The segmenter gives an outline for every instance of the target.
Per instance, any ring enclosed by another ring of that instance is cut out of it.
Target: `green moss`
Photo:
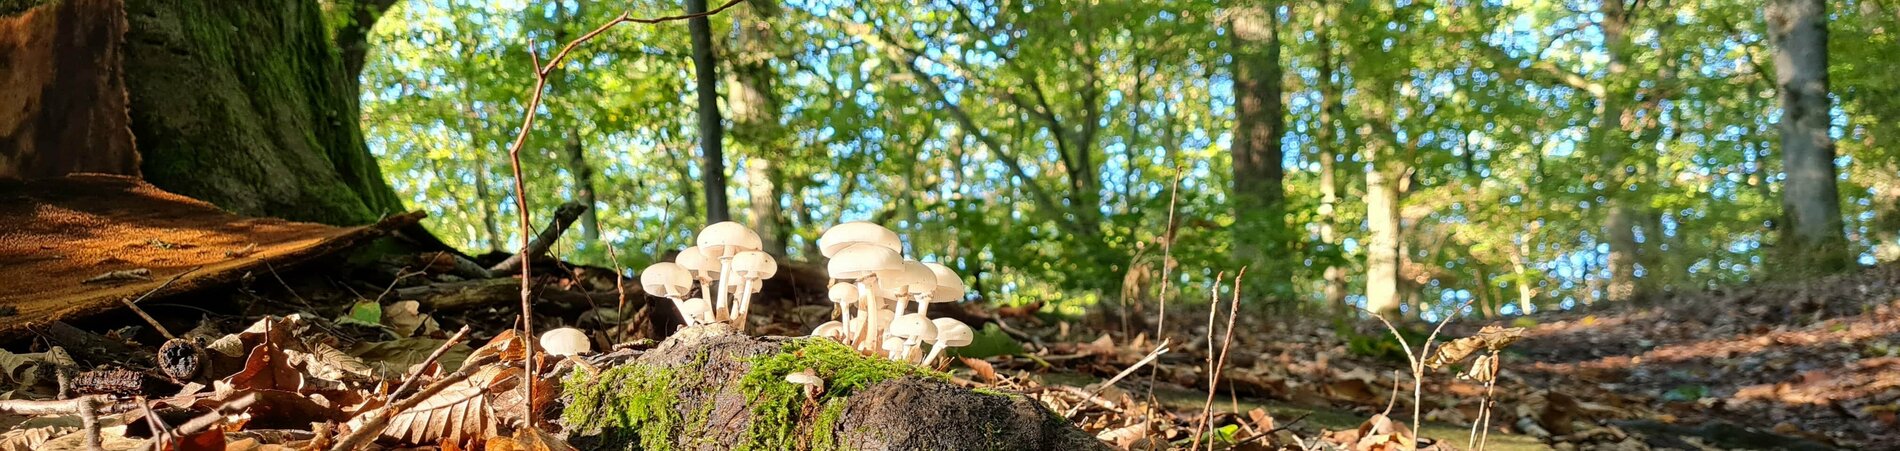
[[[751,358],[749,372],[741,379],[740,386],[752,408],[752,419],[747,435],[749,439],[736,448],[757,450],[818,449],[837,446],[831,430],[838,418],[826,418],[834,408],[841,414],[844,399],[857,391],[882,381],[911,376],[947,379],[948,375],[911,364],[864,356],[832,340],[806,338],[787,341],[780,352]],[[824,392],[817,395],[816,404],[826,410],[818,415],[811,431],[814,438],[807,443],[797,440],[799,420],[805,413],[808,400],[802,386],[785,381],[786,375],[810,369],[825,382]]]
[[[673,384],[678,370],[637,364],[630,364],[613,368],[596,375],[576,371],[564,381],[564,390],[572,399],[563,412],[562,418],[571,429],[579,431],[599,431],[611,438],[639,439],[640,449],[654,451],[671,450],[672,440],[680,431],[681,419],[675,408],[679,401],[679,391]]]
[[[837,435],[830,432],[834,430],[840,422],[846,405],[845,399],[839,398],[829,400],[813,424],[812,431],[811,449],[815,451],[830,451],[842,449],[842,445],[837,442]]]

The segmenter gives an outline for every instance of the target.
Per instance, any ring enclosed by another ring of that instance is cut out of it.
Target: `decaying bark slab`
[[[810,339],[744,336],[722,323],[685,329],[640,356],[595,359],[600,371],[578,370],[566,378],[563,421],[569,441],[582,449],[648,449],[710,450],[714,449],[1033,450],[1104,450],[1108,447],[1025,395],[961,388],[926,370],[848,353],[842,345]],[[777,398],[759,384],[778,384],[786,373],[812,369],[826,386]]]

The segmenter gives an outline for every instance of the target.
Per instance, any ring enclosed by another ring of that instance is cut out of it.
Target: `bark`
[[[1834,271],[1848,266],[1851,257],[1847,251],[1839,202],[1834,144],[1830,136],[1826,4],[1820,0],[1775,0],[1768,5],[1766,15],[1771,36],[1776,45],[1775,74],[1782,114],[1778,127],[1786,181],[1782,191],[1782,202],[1787,225],[1782,229],[1783,241],[1778,246],[1785,256],[1785,263],[1792,268]]]
[[[1368,237],[1367,254],[1367,310],[1385,315],[1399,307],[1400,268],[1402,261],[1399,249],[1402,241],[1398,183],[1399,165],[1389,153],[1375,149],[1368,151],[1369,168],[1366,174],[1366,198]]]
[[[1282,137],[1285,132],[1278,20],[1271,6],[1251,6],[1232,10],[1233,67],[1236,96],[1235,114],[1236,124],[1231,152],[1233,168],[1233,191],[1236,222],[1233,229],[1235,252],[1243,262],[1258,265],[1286,256],[1284,205],[1285,200]]]
[[[1337,213],[1339,201],[1336,161],[1338,154],[1335,132],[1337,114],[1343,107],[1339,85],[1334,80],[1334,58],[1327,18],[1331,8],[1320,6],[1315,22],[1319,51],[1319,90],[1322,97],[1315,140],[1319,155],[1321,204],[1318,209],[1320,238],[1330,252],[1343,252],[1342,240],[1336,229]],[[1323,271],[1324,285],[1323,293],[1325,304],[1338,313],[1346,313],[1350,307],[1346,302],[1346,269],[1338,264],[1328,264]]]
[[[780,203],[783,196],[783,181],[776,161],[788,157],[783,141],[784,132],[779,124],[780,104],[773,90],[774,73],[770,64],[773,53],[771,19],[776,13],[777,6],[770,0],[751,0],[747,7],[732,12],[736,29],[732,74],[727,103],[732,116],[734,142],[743,147],[748,157],[745,163],[751,225],[761,236],[764,250],[778,256],[786,255],[787,232]]]
[[[125,65],[133,131],[144,159],[142,171],[148,181],[164,189],[203,200],[238,213],[337,224],[363,224],[404,208],[386,183],[359,130],[354,83],[325,30],[321,8],[312,0],[261,3],[196,0],[170,1],[136,0],[126,3],[128,23]]]
[[[1621,121],[1625,114],[1629,91],[1625,88],[1634,84],[1625,79],[1632,46],[1629,37],[1630,14],[1621,0],[1606,0],[1599,3],[1605,17],[1600,24],[1609,60],[1605,95],[1598,96],[1596,108],[1598,122],[1593,130],[1593,141],[1599,152],[1605,182],[1601,205],[1605,212],[1605,237],[1610,250],[1606,260],[1610,276],[1604,297],[1610,301],[1625,301],[1637,297],[1636,269],[1638,249],[1634,229],[1638,214],[1632,207],[1633,200],[1628,192],[1630,171],[1624,150],[1629,145]]]
[[[717,72],[710,20],[704,16],[688,20],[695,74],[698,117],[697,129],[701,152],[701,172],[706,209],[706,223],[730,221],[730,213],[726,193],[726,179],[723,149],[723,131],[722,116],[718,107]],[[707,0],[686,0],[686,13],[691,14],[704,13],[707,9]]]

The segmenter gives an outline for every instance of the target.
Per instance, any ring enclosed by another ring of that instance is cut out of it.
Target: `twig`
[[[629,12],[623,11],[620,15],[566,44],[543,65],[533,51],[529,52],[535,63],[535,80],[532,94],[523,112],[523,122],[508,150],[523,251],[533,247],[528,235],[531,227],[529,204],[527,200],[520,153],[538,116],[538,110],[547,87],[549,75],[566,59],[567,55],[580,45],[593,39],[612,27],[627,22],[651,24],[710,16],[721,12],[742,2],[744,0],[729,0],[718,7],[704,12],[647,19],[632,18]],[[523,340],[533,340],[532,325],[533,314],[530,259],[522,258],[520,295],[522,311]],[[529,346],[524,380],[535,381],[539,362],[537,349]],[[526,401],[527,418],[533,419],[534,383],[524,383],[523,388]]]
[[[173,429],[170,435],[184,437],[199,433],[223,422],[226,416],[239,414],[246,410],[257,401],[258,396],[254,393],[243,395],[220,406],[214,411],[194,418]],[[153,450],[162,449],[160,441],[164,436],[156,436],[141,445],[140,450]]]
[[[1421,421],[1422,403],[1422,388],[1425,368],[1417,355],[1429,355],[1432,343],[1445,325],[1474,300],[1475,297],[1467,300],[1441,320],[1416,354],[1395,326],[1381,314],[1362,307],[1358,307],[1370,316],[1380,321],[1399,342],[1408,359],[1414,380],[1414,397],[1412,421],[1413,443],[1415,448],[1418,440],[1416,436]]]
[[[1218,381],[1231,347],[1234,327],[1238,312],[1238,304],[1241,293],[1241,283],[1248,268],[1244,265],[1233,280],[1234,291],[1230,296],[1229,317],[1218,359],[1211,369],[1208,397],[1203,407],[1202,420],[1197,427],[1195,434],[1194,446],[1198,446],[1199,439],[1203,428],[1210,425],[1212,410],[1212,404],[1217,392]],[[1210,451],[1214,442],[1210,439]],[[1212,330],[1210,325],[1209,334]],[[1217,305],[1213,307],[1217,310]]]
[[[181,278],[203,267],[197,266],[173,276],[157,287],[147,291],[136,299],[128,300],[120,297],[121,302],[127,307],[151,325],[163,336],[168,340],[176,340],[175,336],[166,328],[155,319],[136,305],[140,301],[169,286]]]
[[[614,269],[615,285],[617,300],[616,314],[618,322],[615,327],[618,337],[616,342],[625,342],[627,337],[627,325],[631,318],[626,311],[626,295],[624,284],[625,275],[624,268],[620,265],[614,245],[610,244],[605,246]]]
[[[382,432],[387,426],[392,416],[408,410],[452,385],[473,376],[478,369],[498,359],[499,354],[489,354],[464,363],[461,369],[438,380],[416,394],[397,402],[385,405],[373,411],[365,422],[331,447],[329,451],[346,451],[358,449]]]
[[[91,395],[72,399],[53,401],[19,400],[0,400],[0,412],[26,416],[75,414],[80,416],[85,434],[85,441],[88,450],[97,451],[102,450],[97,411],[102,406],[109,405],[109,399],[104,395]]]
[[[489,272],[496,277],[514,274],[523,264],[522,259],[529,259],[547,252],[560,237],[589,207],[573,202],[568,202],[557,208],[547,227],[542,229],[530,242],[525,245],[523,250],[488,268]]]
[[[465,339],[472,329],[465,324],[457,333],[453,335],[422,361],[412,373],[408,374],[395,390],[391,392],[389,396],[395,396],[402,393],[412,386],[428,366],[438,361],[451,348]]]
[[[1156,338],[1164,338],[1165,330],[1168,293],[1171,282],[1171,249],[1174,239],[1176,203],[1178,196],[1178,188],[1182,175],[1177,161],[1174,170],[1175,174],[1170,189],[1170,197],[1167,220],[1165,224],[1162,236],[1163,256],[1161,263],[1163,267],[1161,284],[1157,299],[1158,303],[1156,329]],[[1153,398],[1153,387],[1160,367],[1158,366],[1150,370],[1147,397]]]
[[[1159,345],[1145,357],[1129,367],[1120,372],[1115,376],[1103,383],[1094,390],[1089,392],[1089,396],[1094,396],[1124,378],[1138,369],[1154,361],[1161,355],[1169,352],[1168,345],[1170,344],[1166,338]],[[1079,403],[1064,414],[1064,418],[1072,416],[1080,409]]]

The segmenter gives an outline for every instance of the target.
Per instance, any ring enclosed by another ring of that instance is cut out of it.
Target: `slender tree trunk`
[[[332,24],[332,34],[344,64],[344,75],[347,79],[351,97],[360,98],[360,78],[366,64],[369,34],[380,19],[394,4],[396,0],[336,0],[321,2],[330,17],[341,17],[340,22]],[[346,8],[345,14],[335,14],[334,8]]]
[[[1606,259],[1610,275],[1605,294],[1608,301],[1625,301],[1637,297],[1636,271],[1638,247],[1634,230],[1638,214],[1634,211],[1628,190],[1630,172],[1625,154],[1628,141],[1621,123],[1628,98],[1626,87],[1634,85],[1625,79],[1631,50],[1628,34],[1630,13],[1624,8],[1623,0],[1604,0],[1600,4],[1604,16],[1601,26],[1609,60],[1605,94],[1597,103],[1598,123],[1593,130],[1593,140],[1601,161],[1605,188],[1602,194],[1602,206],[1606,212],[1604,228],[1610,251]]]
[[[486,237],[486,241],[491,251],[500,251],[507,248],[497,220],[497,199],[492,196],[489,190],[490,182],[488,176],[489,168],[485,160],[478,159],[473,170],[473,175],[476,193],[476,200],[480,207],[481,220]]]
[[[1231,10],[1236,127],[1231,152],[1233,168],[1233,193],[1236,222],[1233,229],[1234,250],[1242,262],[1278,272],[1269,259],[1285,259],[1284,180],[1282,137],[1285,131],[1282,100],[1282,72],[1278,34],[1278,20],[1271,6],[1253,5]]]
[[[727,221],[731,219],[726,193],[726,179],[723,149],[723,130],[722,117],[718,107],[717,72],[710,20],[704,16],[688,20],[696,78],[696,94],[698,114],[698,137],[700,141],[703,189],[706,200],[706,222],[711,223]],[[686,13],[698,14],[707,11],[707,0],[686,0]]]
[[[728,56],[733,68],[728,89],[727,103],[732,117],[734,142],[741,146],[746,157],[746,182],[752,226],[761,236],[763,249],[775,255],[785,256],[789,228],[785,226],[780,202],[783,197],[782,174],[776,162],[788,156],[784,144],[784,134],[779,122],[779,102],[773,90],[774,71],[770,64],[774,48],[770,18],[776,15],[777,5],[770,0],[751,0],[744,9],[729,11],[737,28],[733,50]]]
[[[1397,175],[1401,173],[1391,155],[1374,148],[1368,151],[1368,169],[1366,173],[1366,199],[1368,236],[1367,245],[1367,309],[1380,314],[1387,314],[1397,309],[1401,301],[1399,297],[1401,256],[1400,251],[1402,236]]]
[[[1789,267],[1832,271],[1847,267],[1851,261],[1847,249],[1839,203],[1834,143],[1830,137],[1826,2],[1819,0],[1774,0],[1766,7],[1769,31],[1776,46],[1775,62],[1776,80],[1782,114],[1778,127],[1786,180],[1781,193],[1786,224],[1782,229],[1783,241],[1779,246]]]
[[[1315,140],[1319,155],[1321,204],[1318,209],[1320,238],[1329,252],[1343,252],[1342,241],[1336,229],[1337,211],[1340,199],[1336,168],[1338,153],[1335,132],[1337,113],[1343,108],[1340,89],[1334,78],[1334,58],[1329,26],[1330,6],[1319,6],[1314,26],[1319,50],[1319,87],[1321,102]],[[1323,271],[1324,284],[1323,295],[1325,303],[1338,315],[1351,311],[1346,303],[1346,269],[1339,264],[1328,264]]]
[[[594,186],[595,170],[586,158],[585,149],[578,130],[570,130],[567,135],[564,145],[568,168],[574,177],[575,191],[575,201],[588,207],[579,219],[581,238],[588,243],[600,239],[599,223],[597,211],[598,207]]]

